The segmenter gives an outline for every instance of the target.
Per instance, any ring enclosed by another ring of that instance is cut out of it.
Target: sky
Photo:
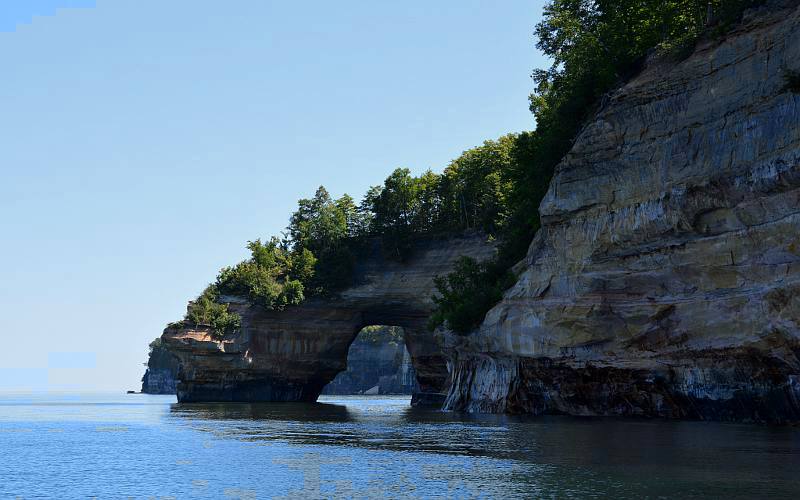
[[[3,0],[0,10],[0,60],[5,67],[0,87],[0,260],[4,267],[0,280],[0,327],[5,345],[0,350],[0,391],[138,391],[150,341],[159,336],[166,323],[182,318],[187,302],[213,280],[220,268],[246,258],[245,242],[281,233],[298,199],[310,196],[322,184],[336,197],[346,192],[357,198],[396,168],[440,171],[464,150],[507,133],[533,129],[534,123],[527,104],[532,70],[548,63],[536,49],[533,30],[541,15],[544,0],[409,0],[402,2],[355,1],[179,0]]]

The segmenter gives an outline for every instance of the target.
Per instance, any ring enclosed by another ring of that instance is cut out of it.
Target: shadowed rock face
[[[142,388],[140,392],[150,394],[176,394],[177,374],[180,366],[178,359],[171,354],[164,346],[160,345],[152,347],[148,360],[147,369],[142,379]]]
[[[410,356],[406,348],[401,329],[394,327],[378,327],[378,329],[368,332],[364,329],[358,334],[348,350],[348,358],[346,370],[341,372],[323,389],[322,395],[388,394],[413,394],[416,383],[416,376]]]
[[[325,385],[346,367],[349,346],[362,328],[371,325],[401,326],[404,330],[406,346],[412,358],[421,392],[414,395],[414,402],[441,401],[446,391],[448,375],[445,356],[427,329],[427,320],[433,307],[434,277],[449,272],[462,254],[482,260],[494,255],[494,247],[480,234],[465,237],[421,243],[407,262],[401,263],[384,258],[378,246],[356,266],[356,286],[343,291],[333,300],[313,299],[284,311],[269,311],[234,297],[227,297],[230,308],[242,316],[242,330],[236,337],[217,342],[210,338],[207,330],[167,328],[161,338],[169,350],[181,360],[177,393],[180,402],[209,401],[315,401]]]
[[[721,40],[701,46],[688,60],[674,66],[654,65],[616,92],[579,136],[574,147],[560,165],[540,209],[544,225],[531,247],[519,282],[489,314],[480,329],[464,340],[442,333],[449,344],[454,381],[445,408],[468,411],[629,415],[773,422],[800,421],[800,115],[800,96],[787,88],[785,74],[800,69],[800,9],[797,2],[771,2],[772,6],[746,16],[743,24]]]

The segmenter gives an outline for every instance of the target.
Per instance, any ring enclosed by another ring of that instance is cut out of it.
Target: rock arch
[[[420,242],[408,261],[401,263],[385,258],[379,244],[356,267],[355,285],[330,299],[315,298],[283,311],[270,311],[235,297],[225,297],[231,308],[242,316],[242,330],[233,338],[218,342],[211,339],[207,329],[168,327],[162,336],[165,345],[181,362],[177,392],[179,402],[244,401],[315,401],[326,384],[346,367],[349,346],[363,327],[373,325],[401,326],[405,332],[404,339],[416,371],[420,392],[414,395],[412,404],[440,402],[446,393],[448,374],[445,356],[427,329],[427,322],[433,307],[434,277],[449,272],[459,257],[468,256],[481,260],[491,257],[496,250],[483,234],[470,234],[461,237]]]

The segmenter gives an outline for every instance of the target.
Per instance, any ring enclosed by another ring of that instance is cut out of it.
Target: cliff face
[[[385,258],[378,246],[356,266],[356,285],[329,299],[312,299],[284,311],[269,311],[234,297],[225,297],[230,309],[242,315],[242,329],[236,337],[215,342],[204,329],[167,328],[162,336],[165,346],[182,361],[177,392],[179,401],[315,401],[325,385],[346,368],[349,346],[362,328],[371,325],[387,325],[403,327],[405,342],[417,375],[420,392],[414,395],[414,402],[443,399],[448,375],[445,356],[426,328],[428,317],[433,307],[434,277],[449,272],[458,258],[464,254],[481,260],[492,256],[495,248],[481,234],[421,243],[407,262],[401,263]]]
[[[179,360],[174,356],[165,348],[161,342],[158,340],[152,344],[147,365],[147,369],[142,379],[142,387],[141,392],[149,394],[175,394],[177,387],[177,376],[179,369]]]
[[[743,24],[720,40],[700,46],[690,58],[676,65],[654,64],[614,94],[583,131],[560,165],[540,209],[543,227],[530,248],[519,282],[489,314],[480,329],[465,339],[445,334],[454,379],[445,408],[465,411],[629,415],[767,421],[800,421],[800,104],[800,96],[787,88],[786,74],[800,70],[800,9],[795,1],[772,6],[746,15]]]

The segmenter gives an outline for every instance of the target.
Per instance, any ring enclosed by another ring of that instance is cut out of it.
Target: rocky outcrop
[[[494,246],[484,235],[472,234],[457,238],[419,242],[408,260],[402,263],[385,257],[378,241],[368,255],[359,260],[355,273],[355,285],[329,299],[315,298],[283,311],[271,311],[234,297],[224,297],[230,308],[241,315],[242,329],[235,337],[214,341],[207,330],[170,326],[161,337],[167,348],[182,361],[177,392],[179,401],[315,401],[325,385],[346,368],[348,349],[360,330],[368,325],[389,325],[403,327],[406,346],[411,356],[420,390],[413,398],[414,402],[442,401],[446,392],[448,374],[444,354],[427,329],[427,319],[433,307],[434,277],[449,272],[458,258],[464,255],[482,260],[494,255]]]
[[[142,380],[142,388],[140,392],[150,394],[176,394],[177,386],[177,376],[179,369],[179,360],[167,350],[159,339],[150,344],[150,351],[147,364],[147,368]]]
[[[686,60],[676,64],[654,63],[613,95],[582,132],[558,169],[540,209],[543,225],[519,269],[520,281],[488,315],[480,329],[464,339],[440,332],[449,349],[453,383],[446,402],[447,409],[486,412],[567,413],[577,415],[627,415],[726,420],[783,422],[800,420],[800,96],[787,87],[786,74],[800,70],[800,9],[797,2],[772,2],[768,7],[747,13],[742,23],[720,40],[704,43]]]
[[[323,395],[347,395],[371,393],[380,394],[412,394],[416,384],[416,377],[410,355],[405,347],[401,329],[389,327],[382,327],[373,331],[363,330],[349,348],[346,371],[341,372],[322,390]]]

